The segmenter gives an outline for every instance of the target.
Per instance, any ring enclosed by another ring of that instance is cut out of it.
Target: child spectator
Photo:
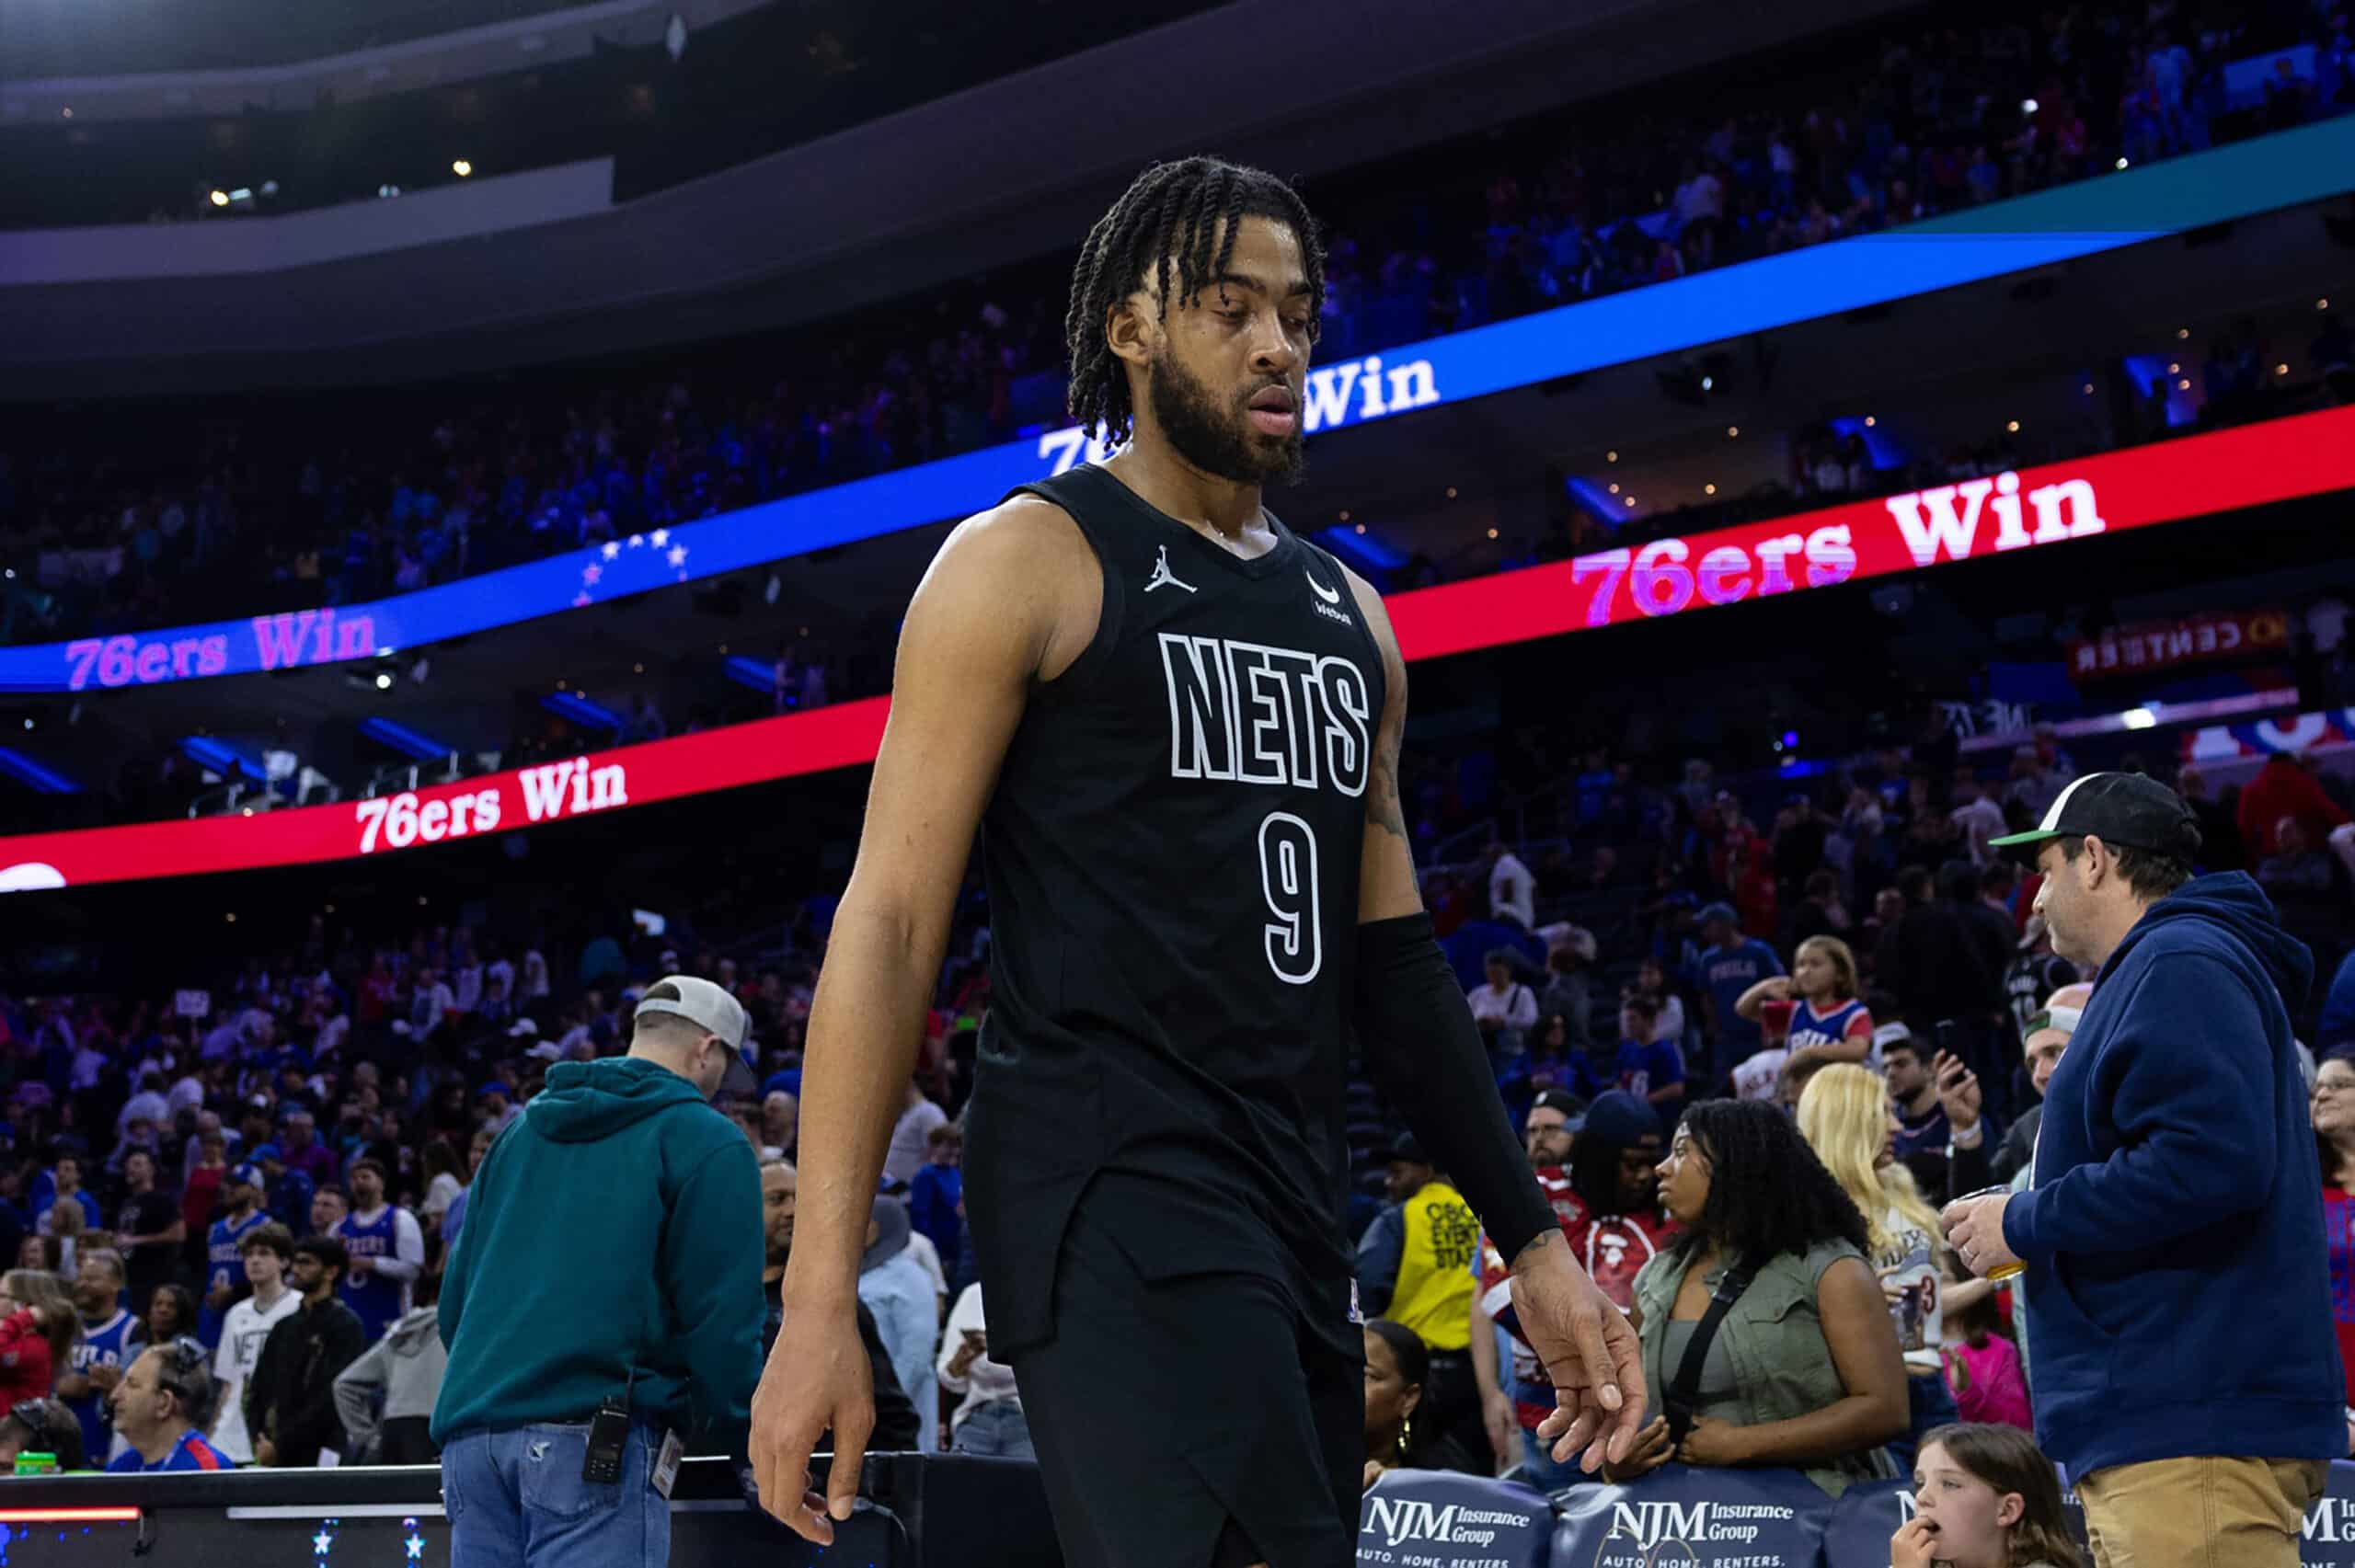
[[[916,1172],[910,1187],[910,1216],[913,1230],[932,1242],[944,1272],[954,1276],[960,1256],[962,1129],[955,1123],[948,1122],[934,1127],[927,1136],[927,1162]]]
[[[1890,1568],[2084,1568],[2085,1559],[2069,1531],[2054,1465],[2028,1436],[2013,1427],[1983,1425],[1944,1426],[1925,1436],[1913,1477],[1916,1513],[1891,1539]]]

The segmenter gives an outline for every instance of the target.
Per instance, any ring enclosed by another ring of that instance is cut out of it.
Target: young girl
[[[2022,1361],[2016,1344],[2004,1333],[1994,1289],[1982,1280],[1948,1277],[1943,1305],[1946,1370],[1949,1389],[1964,1421],[2032,1429],[2032,1413]]]
[[[1815,936],[1801,943],[1795,953],[1791,976],[1771,977],[1749,988],[1736,1002],[1736,1013],[1747,1021],[1761,1021],[1766,1001],[1796,1001],[1785,1044],[1789,1055],[1775,1065],[1777,1071],[1790,1065],[1815,1061],[1866,1063],[1870,1056],[1874,1022],[1861,1000],[1859,970],[1851,948],[1837,937]]]
[[[1915,1471],[1916,1513],[1890,1539],[1891,1568],[2085,1568],[2085,1558],[2067,1530],[2055,1469],[2027,1434],[2009,1426],[1968,1425],[1942,1426],[1925,1436]]]

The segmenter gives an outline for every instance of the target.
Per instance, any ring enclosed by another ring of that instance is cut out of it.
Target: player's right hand
[[[763,1507],[807,1539],[821,1545],[833,1543],[834,1521],[849,1519],[856,1503],[865,1448],[874,1425],[872,1372],[857,1326],[856,1297],[836,1305],[809,1308],[787,1300],[779,1332],[752,1403],[749,1451]],[[835,1438],[826,1494],[811,1490],[809,1464],[812,1449],[830,1428]]]

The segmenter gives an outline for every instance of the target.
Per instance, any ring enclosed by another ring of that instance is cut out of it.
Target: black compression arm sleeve
[[[1507,1260],[1557,1224],[1506,1116],[1488,1064],[1487,1051],[1464,995],[1433,935],[1427,911],[1359,926],[1355,1024],[1372,1080],[1467,1200]]]

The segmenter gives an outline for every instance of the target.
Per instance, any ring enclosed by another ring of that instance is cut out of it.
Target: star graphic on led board
[[[323,1529],[312,1539],[316,1556],[324,1557],[329,1554],[332,1549],[334,1538],[327,1529]]]

